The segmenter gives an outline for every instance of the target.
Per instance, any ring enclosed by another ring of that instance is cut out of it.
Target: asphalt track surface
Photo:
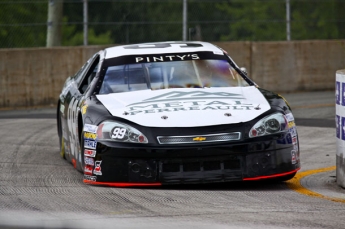
[[[82,174],[78,172],[66,161],[60,157],[59,151],[54,108],[10,111],[0,111],[0,228],[94,228],[216,228],[299,228],[345,228],[343,217],[345,213],[345,190],[335,184],[335,155],[334,92],[314,92],[308,93],[282,94],[289,101],[295,115],[300,141],[302,168],[295,178],[287,182],[276,183],[258,182],[173,186],[153,188],[114,188],[85,185],[82,181]]]

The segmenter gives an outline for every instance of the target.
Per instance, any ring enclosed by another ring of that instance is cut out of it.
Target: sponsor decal
[[[157,62],[172,61],[176,61],[193,60],[197,60],[201,58],[197,55],[199,54],[186,54],[182,55],[182,54],[180,55],[170,55],[144,56],[135,57],[135,62],[138,63],[144,63]]]
[[[81,112],[83,115],[86,113],[88,106],[89,105],[84,105],[83,107],[82,105]]]
[[[190,92],[172,91],[172,92],[146,99],[141,102],[130,104],[127,106],[129,110],[126,112],[130,115],[153,113],[184,111],[199,110],[254,110],[254,104],[246,104],[240,101],[244,99],[241,94],[237,94],[225,92],[214,92],[196,91]],[[231,100],[229,101],[223,101],[225,100]]]
[[[84,149],[84,156],[89,157],[95,157],[96,155],[96,150]]]
[[[89,157],[85,157],[84,159],[85,165],[92,165],[93,167],[94,163],[94,159]]]
[[[293,144],[293,148],[296,152],[297,151],[299,150],[298,145],[299,144]]]
[[[342,90],[338,92],[341,94],[342,106],[345,106],[345,83],[342,83],[341,89]]]
[[[292,143],[295,144],[299,143],[297,141],[297,137],[293,137],[292,139]]]
[[[98,127],[94,125],[89,124],[85,124],[84,127],[84,129],[83,129],[85,132],[96,133]]]
[[[341,121],[340,116],[336,115],[335,119],[336,127],[336,136],[339,140],[340,138],[340,130],[341,124],[340,119]]]
[[[289,123],[288,121],[288,127],[290,128],[295,127],[295,122],[294,121],[290,121]]]
[[[290,127],[289,131],[292,137],[296,137],[297,135],[297,131],[295,126],[291,128]]]
[[[292,164],[296,164],[297,162],[297,155],[295,150],[292,150],[291,153],[291,162]]]
[[[96,181],[97,177],[96,176],[84,175],[84,179],[87,180],[92,181]]]
[[[207,139],[204,137],[197,137],[193,138],[193,141],[204,141]]]
[[[95,175],[102,175],[101,166],[102,161],[95,161],[95,166],[93,172]]]
[[[94,168],[93,165],[85,165],[84,170],[84,174],[91,175],[92,175],[93,169]]]
[[[210,98],[215,99],[244,99],[241,94],[237,94],[225,92],[213,92],[197,91],[189,92],[173,91],[161,95],[146,99],[142,102],[129,105],[129,106],[133,105],[140,104],[155,102],[163,102],[181,100],[190,100]]]
[[[196,48],[203,47],[203,45],[199,43],[191,43],[175,42],[171,43],[166,42],[162,43],[157,43],[143,44],[133,45],[129,45],[122,47],[125,49],[147,49],[162,48],[166,48],[171,47],[179,49],[182,48]]]
[[[294,120],[294,118],[292,113],[287,113],[289,114],[285,114],[286,118],[288,121],[289,122],[295,121]]]
[[[84,137],[85,139],[96,140],[97,138],[97,134],[88,132],[84,132]]]
[[[336,81],[336,104],[340,105],[340,93],[341,95],[340,86],[340,82]],[[344,90],[343,91],[344,93]]]
[[[90,149],[96,149],[97,143],[97,141],[96,141],[85,139],[84,142],[84,147]]]

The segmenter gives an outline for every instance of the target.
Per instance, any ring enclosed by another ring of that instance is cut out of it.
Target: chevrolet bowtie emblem
[[[203,141],[207,139],[204,137],[196,137],[192,139],[194,140],[192,141]]]

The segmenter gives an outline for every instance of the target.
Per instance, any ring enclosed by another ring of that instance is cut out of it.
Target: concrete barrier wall
[[[226,50],[233,59],[240,67],[246,67],[249,75],[260,87],[277,92],[292,92],[306,90],[334,90],[334,72],[345,67],[345,40],[334,40],[332,41],[304,41],[282,42],[215,42],[213,43]],[[50,105],[56,103],[62,86],[67,77],[76,73],[86,60],[99,50],[107,46],[76,47],[37,48],[19,49],[0,49],[0,108],[9,108]]]
[[[251,75],[252,79],[262,87],[269,90],[281,92],[287,92],[321,90],[327,90],[334,89],[334,74],[337,70],[345,67],[345,40],[340,41],[309,41],[287,42],[258,42],[252,44],[252,54],[251,60],[252,68]]]
[[[336,89],[335,98],[336,114],[335,118],[336,122],[336,143],[337,147],[336,152],[336,176],[337,184],[345,189],[345,68],[344,70],[340,70],[336,72]]]
[[[70,47],[50,48],[28,49],[0,49],[0,107],[9,107],[13,108],[18,107],[39,106],[44,105],[55,104],[62,87],[67,77],[75,74],[85,61],[89,58],[102,47],[91,47]]]

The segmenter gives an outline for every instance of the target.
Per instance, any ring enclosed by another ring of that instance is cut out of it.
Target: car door
[[[65,158],[70,161],[76,167],[78,161],[79,166],[81,164],[80,149],[80,135],[82,128],[80,121],[80,113],[81,107],[85,97],[85,93],[89,87],[90,84],[97,71],[99,60],[99,55],[98,53],[88,60],[75,76],[71,77],[68,83],[60,96],[60,107],[63,107],[64,109],[60,109],[61,113],[61,123],[63,127],[63,133],[65,154]]]

